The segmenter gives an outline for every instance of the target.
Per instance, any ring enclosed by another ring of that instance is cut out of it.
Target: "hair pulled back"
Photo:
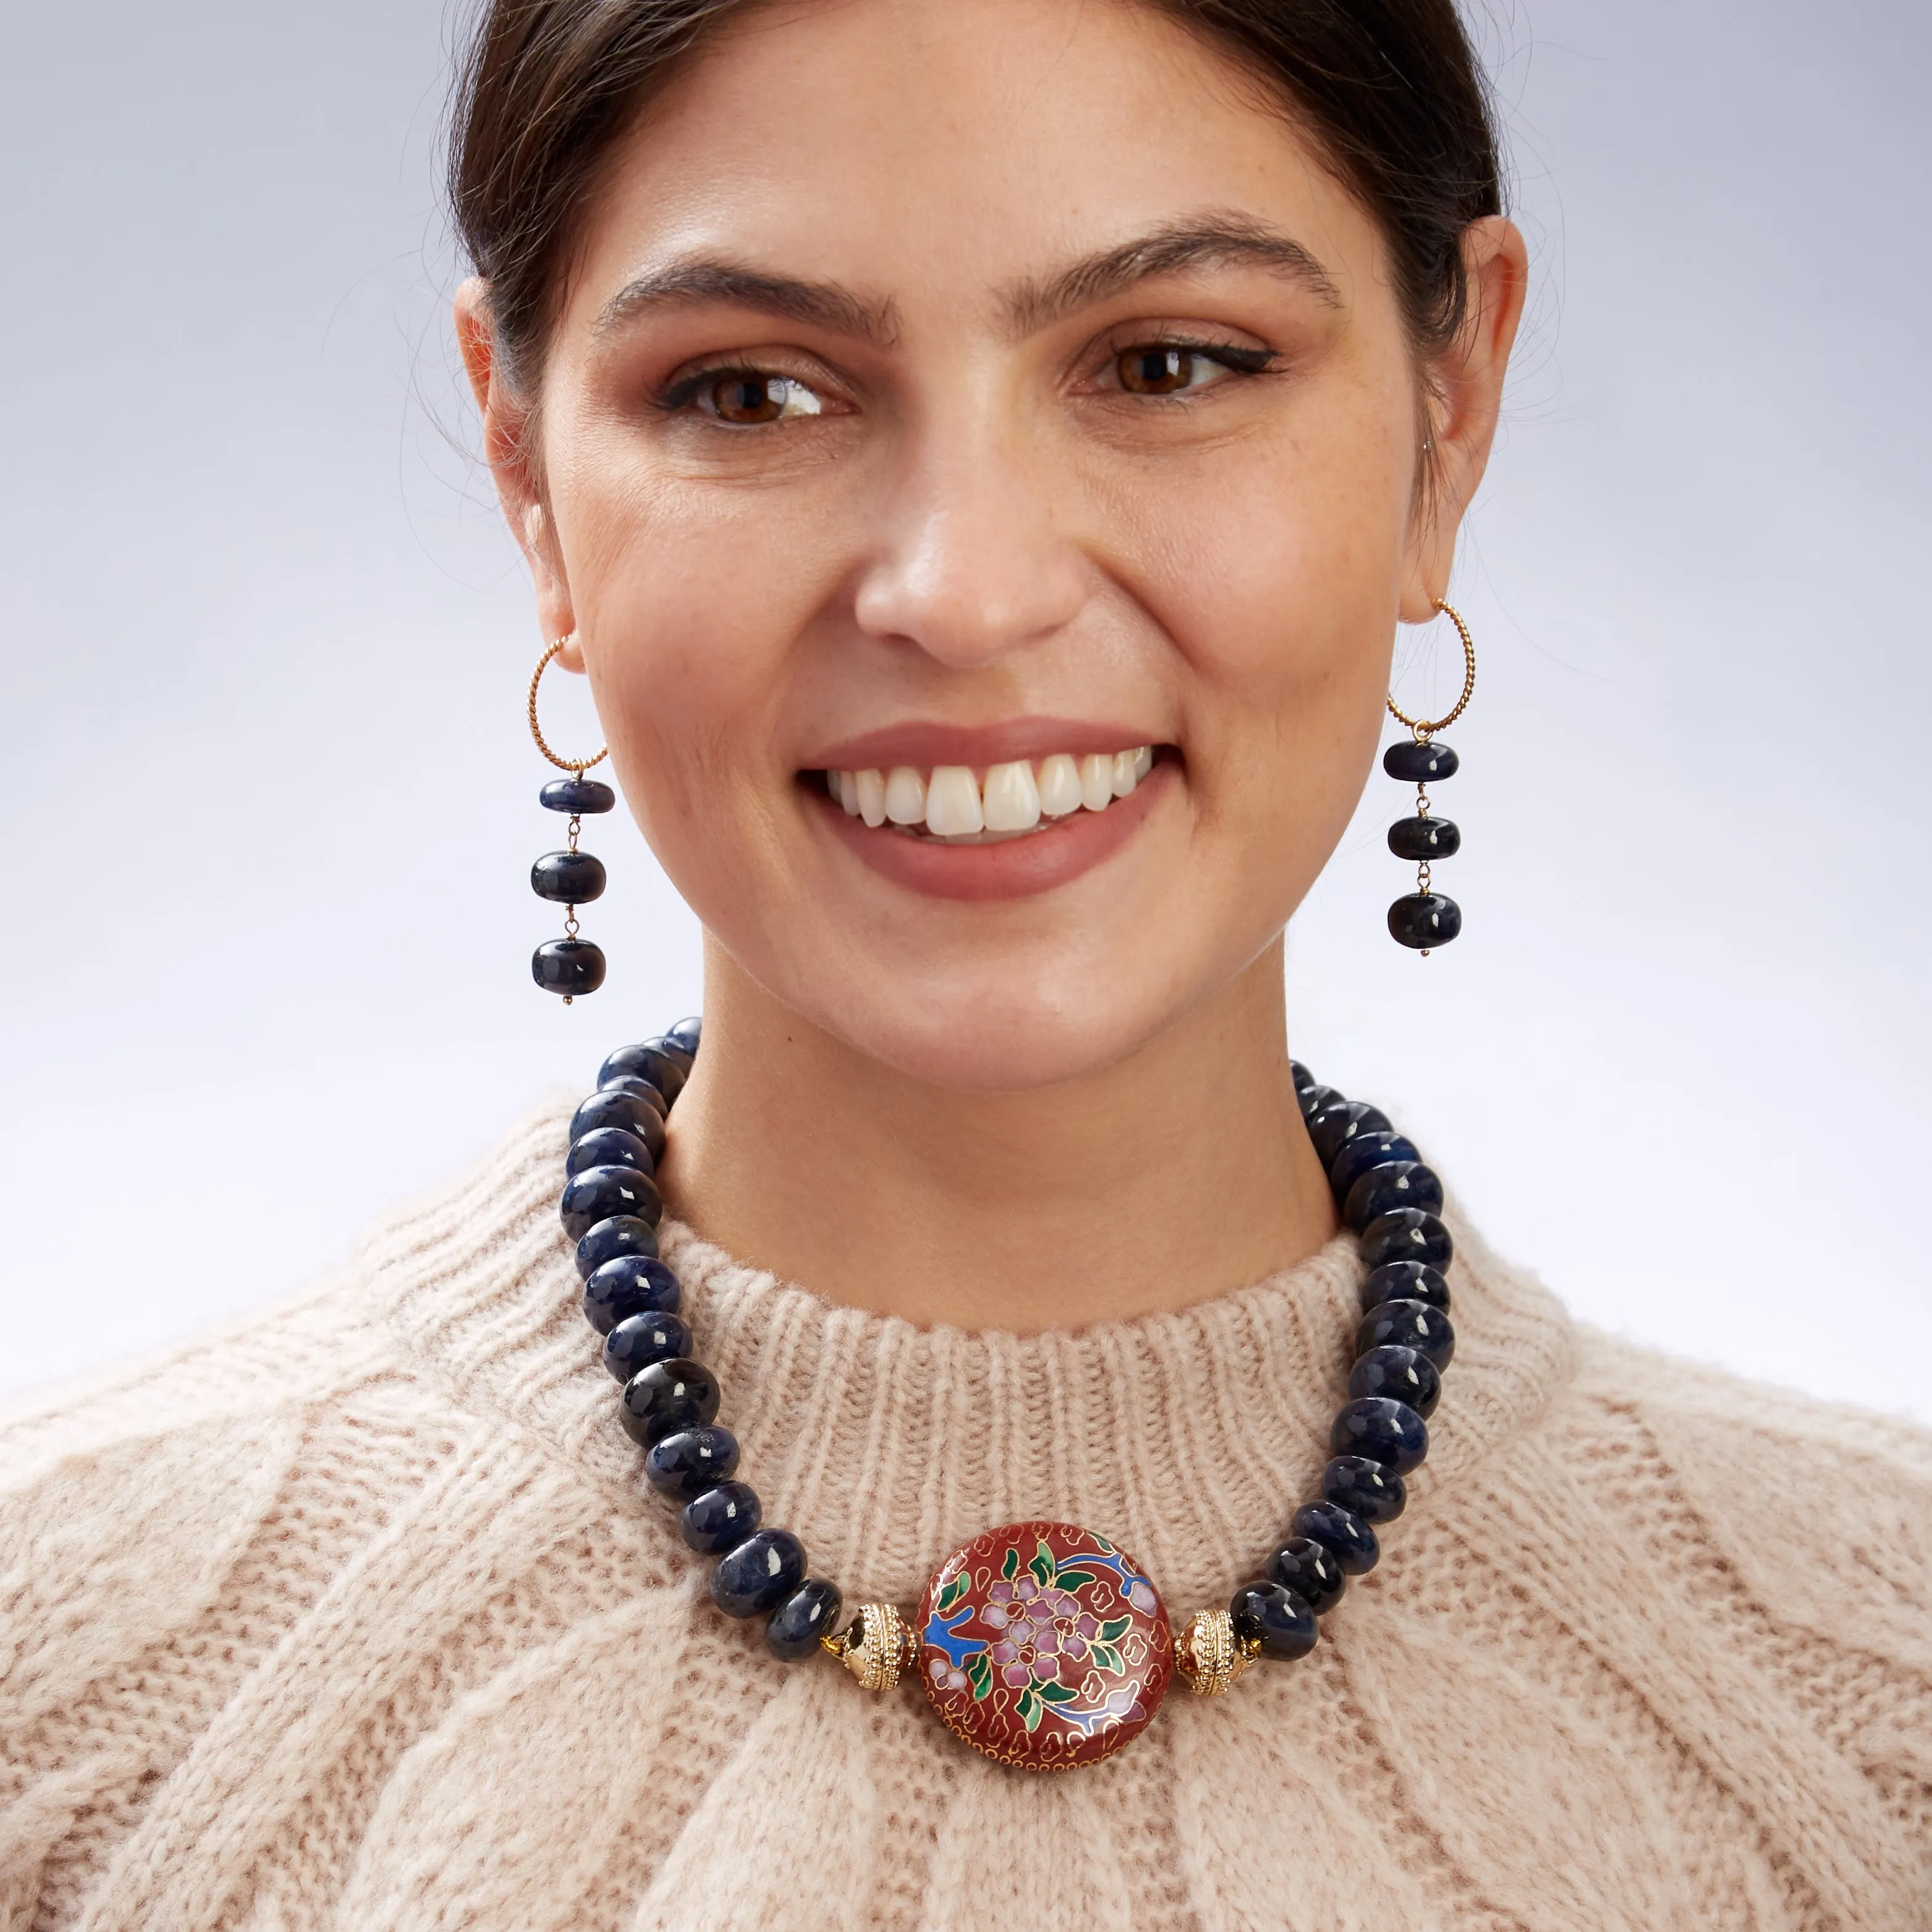
[[[459,74],[452,117],[448,188],[458,235],[488,290],[492,323],[512,386],[534,394],[584,209],[600,168],[652,94],[706,37],[761,0],[488,0]],[[1468,224],[1502,208],[1498,144],[1480,71],[1453,0],[1133,0],[1198,32],[1272,88],[1324,147],[1335,170],[1379,223],[1392,259],[1396,296],[1412,340],[1425,352],[1451,340],[1463,322],[1468,298],[1460,240]]]

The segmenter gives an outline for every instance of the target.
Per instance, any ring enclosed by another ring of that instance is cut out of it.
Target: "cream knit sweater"
[[[779,1664],[749,1627],[722,1618],[617,1421],[556,1215],[564,1118],[547,1112],[459,1184],[392,1223],[349,1274],[298,1304],[12,1422],[0,1440],[0,1926],[266,1932],[899,1927],[1160,1932],[1509,1932],[1932,1927],[1932,1441],[1904,1426],[1744,1386],[1574,1328],[1554,1300],[1456,1226],[1457,1355],[1409,1509],[1303,1664],[1257,1668],[1225,1700],[1174,1693],[1141,1739],[1100,1767],[1054,1778],[1002,1771],[952,1740],[915,1684],[873,1698],[827,1660]],[[1029,1515],[1070,1518],[1117,1538],[1150,1570],[1175,1614],[1222,1603],[1258,1566],[1319,1468],[1356,1320],[1357,1270],[1347,1246],[1186,1312],[1026,1340],[914,1328],[825,1305],[673,1228],[666,1244],[770,1521],[793,1527],[848,1596],[912,1603],[936,1560],[978,1529]]]

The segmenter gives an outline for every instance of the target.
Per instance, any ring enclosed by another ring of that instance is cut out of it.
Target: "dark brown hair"
[[[1454,339],[1468,302],[1460,239],[1468,224],[1502,208],[1498,142],[1484,80],[1453,0],[1136,0],[1199,32],[1274,89],[1322,146],[1337,173],[1381,224],[1394,264],[1396,294],[1413,340],[1426,352]],[[580,217],[601,166],[650,95],[710,32],[762,0],[488,0],[459,76],[452,124],[448,185],[458,235],[489,289],[493,323],[512,385],[533,393]]]

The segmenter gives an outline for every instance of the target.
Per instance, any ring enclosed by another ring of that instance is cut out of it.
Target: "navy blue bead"
[[[1418,1261],[1386,1263],[1367,1274],[1360,1291],[1361,1306],[1365,1314],[1388,1300],[1408,1299],[1425,1302],[1447,1312],[1450,1308],[1450,1293],[1444,1277],[1436,1269]]]
[[[691,1330],[682,1318],[674,1313],[651,1312],[632,1315],[615,1324],[606,1336],[602,1356],[606,1368],[620,1383],[628,1383],[633,1376],[652,1364],[687,1356],[692,1343]]]
[[[1460,935],[1462,918],[1457,903],[1442,894],[1419,892],[1404,896],[1391,903],[1387,917],[1389,934],[1400,944],[1412,950],[1426,950],[1450,943]]]
[[[655,1227],[662,1218],[662,1202],[652,1179],[638,1170],[624,1167],[600,1166],[586,1168],[566,1180],[559,1208],[565,1228],[573,1240],[580,1239],[597,1221],[623,1216],[641,1220]]]
[[[1402,1345],[1378,1346],[1361,1356],[1352,1370],[1347,1386],[1349,1396],[1357,1398],[1386,1397],[1405,1404],[1426,1421],[1434,1412],[1440,1398],[1442,1378],[1434,1364],[1417,1349]]]
[[[1438,782],[1454,776],[1460,766],[1456,754],[1448,744],[1432,741],[1424,744],[1407,740],[1392,744],[1385,752],[1383,763],[1384,772],[1390,777],[1406,783],[1425,784]]]
[[[1310,1070],[1300,1062],[1291,1060],[1290,1070],[1294,1089],[1298,1098],[1312,1090],[1319,1084]]]
[[[761,1504],[754,1492],[745,1483],[728,1480],[700,1492],[685,1504],[680,1517],[681,1534],[688,1546],[703,1554],[723,1555],[758,1531],[761,1520]]]
[[[614,790],[602,782],[578,777],[552,780],[543,786],[539,794],[540,802],[547,810],[571,815],[595,815],[610,812],[617,802]]]
[[[1277,1582],[1263,1581],[1250,1584],[1236,1593],[1229,1606],[1237,1635],[1245,1640],[1259,1639],[1261,1658],[1277,1661],[1292,1661],[1306,1655],[1317,1643],[1319,1633],[1313,1612],[1300,1597]]]
[[[1336,1100],[1306,1120],[1310,1137],[1324,1169],[1330,1169],[1343,1147],[1359,1135],[1367,1136],[1390,1131],[1390,1124],[1382,1111],[1364,1101]]]
[[[572,1143],[566,1157],[566,1175],[569,1179],[590,1167],[608,1166],[630,1168],[649,1177],[655,1177],[655,1162],[645,1142],[625,1129],[611,1127],[596,1130]]]
[[[730,1430],[714,1424],[673,1432],[650,1446],[645,1459],[645,1477],[655,1490],[681,1502],[688,1502],[703,1492],[728,1480],[736,1472],[740,1458],[739,1444]]]
[[[1329,1166],[1330,1185],[1338,1202],[1346,1202],[1356,1181],[1376,1167],[1396,1162],[1420,1160],[1418,1151],[1407,1137],[1389,1130],[1358,1135],[1345,1144]]]
[[[568,1127],[568,1138],[572,1144],[591,1132],[613,1127],[631,1132],[644,1143],[654,1162],[661,1158],[665,1139],[662,1107],[654,1108],[638,1094],[608,1088],[590,1096],[577,1108]]]
[[[622,1076],[634,1076],[647,1082],[662,1094],[667,1106],[676,1100],[688,1071],[682,1048],[667,1051],[665,1041],[656,1040],[617,1048],[604,1062],[598,1075],[599,1086]]]
[[[1316,1616],[1324,1616],[1342,1600],[1348,1579],[1332,1552],[1325,1546],[1306,1538],[1293,1538],[1270,1557],[1266,1568],[1267,1578],[1300,1598]]]
[[[576,1244],[575,1263],[580,1277],[587,1281],[604,1265],[622,1257],[657,1258],[659,1246],[652,1224],[633,1216],[615,1216],[596,1224]]]
[[[1448,1316],[1440,1310],[1419,1300],[1400,1300],[1382,1303],[1364,1318],[1356,1332],[1355,1349],[1358,1358],[1382,1346],[1401,1346],[1413,1348],[1427,1358],[1439,1372],[1448,1368],[1454,1354],[1454,1332]]]
[[[572,906],[592,902],[603,895],[608,880],[602,861],[584,852],[554,851],[540,856],[532,865],[530,877],[532,890],[540,898]]]
[[[681,1020],[668,1030],[664,1037],[679,1044],[694,1060],[699,1049],[702,1029],[701,1016],[692,1016]]]
[[[767,1648],[781,1660],[794,1661],[808,1657],[820,1648],[822,1639],[836,1629],[843,1604],[837,1586],[824,1579],[809,1579],[773,1610],[766,1630]]]
[[[1318,1083],[1305,1089],[1298,1089],[1298,1096],[1304,1121],[1310,1121],[1324,1108],[1332,1103],[1342,1100],[1346,1097],[1332,1088]]]
[[[1406,1486],[1402,1479],[1382,1465],[1362,1456],[1351,1455],[1336,1457],[1325,1466],[1321,1480],[1324,1498],[1370,1524],[1384,1524],[1398,1519],[1406,1506]]]
[[[1438,1214],[1443,1204],[1443,1190],[1434,1172],[1420,1162],[1405,1160],[1382,1163],[1357,1176],[1345,1198],[1342,1214],[1346,1224],[1358,1234],[1372,1221],[1406,1206]]]
[[[1428,1446],[1427,1427],[1422,1418],[1404,1402],[1387,1397],[1370,1396],[1352,1400],[1339,1411],[1331,1426],[1330,1447],[1334,1454],[1359,1454],[1384,1464],[1400,1475],[1408,1475],[1425,1460]]]
[[[807,1565],[805,1547],[796,1536],[783,1529],[761,1529],[725,1553],[712,1573],[710,1587],[713,1603],[727,1615],[741,1618],[770,1610],[799,1588],[804,1579]]]
[[[578,939],[561,938],[544,943],[532,956],[532,973],[536,983],[544,989],[573,998],[595,992],[604,982],[607,964],[602,950],[593,943]]]
[[[619,1323],[634,1316],[652,1312],[676,1312],[681,1298],[681,1286],[669,1268],[654,1256],[634,1253],[620,1256],[598,1266],[585,1281],[582,1304],[586,1318],[598,1334],[608,1335]],[[602,1223],[592,1230],[592,1236],[610,1223]],[[654,1234],[650,1238],[652,1249],[656,1246]]]
[[[1444,1225],[1435,1214],[1420,1210],[1398,1210],[1378,1218],[1362,1231],[1360,1244],[1360,1258],[1371,1271],[1393,1262],[1417,1261],[1441,1271],[1445,1270],[1454,1255],[1453,1242]]]
[[[709,1424],[716,1418],[720,1398],[719,1384],[710,1370],[693,1359],[683,1358],[655,1363],[638,1372],[625,1387],[620,1402],[620,1421],[634,1439],[647,1448],[676,1431]]]
[[[1389,850],[1399,859],[1424,863],[1454,855],[1460,849],[1460,830],[1454,821],[1417,815],[1400,820],[1389,827],[1387,840]]]
[[[1327,1501],[1306,1504],[1297,1510],[1291,1524],[1292,1534],[1322,1544],[1332,1552],[1344,1573],[1352,1577],[1364,1574],[1373,1568],[1379,1557],[1379,1546],[1368,1521],[1345,1506]]]

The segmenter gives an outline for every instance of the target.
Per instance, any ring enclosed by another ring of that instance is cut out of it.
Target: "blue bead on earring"
[[[1387,708],[1413,735],[1411,741],[1392,744],[1384,755],[1384,770],[1392,778],[1418,785],[1417,813],[1390,826],[1387,842],[1394,855],[1418,864],[1417,890],[1395,901],[1388,909],[1388,930],[1396,942],[1427,957],[1430,949],[1456,939],[1462,928],[1462,914],[1456,902],[1432,890],[1431,861],[1452,856],[1460,850],[1460,833],[1454,822],[1431,817],[1427,785],[1455,775],[1460,762],[1452,747],[1433,742],[1434,735],[1460,717],[1472,695],[1475,679],[1475,656],[1470,632],[1459,614],[1447,602],[1436,598],[1434,608],[1454,623],[1465,654],[1465,679],[1459,700],[1442,718],[1432,722],[1410,718],[1389,697]]]
[[[539,660],[528,688],[527,714],[530,730],[539,751],[554,765],[571,776],[544,784],[538,796],[544,808],[568,815],[566,848],[542,855],[531,868],[531,884],[539,898],[567,906],[565,937],[544,943],[532,956],[532,971],[536,985],[561,995],[566,1006],[578,994],[595,992],[605,978],[606,960],[601,947],[579,937],[576,908],[601,897],[606,884],[605,868],[599,860],[578,849],[582,817],[610,812],[616,803],[613,788],[583,775],[608,755],[608,745],[584,760],[560,758],[544,739],[538,720],[538,691],[542,675],[554,658],[573,640],[574,632],[550,644]]]

